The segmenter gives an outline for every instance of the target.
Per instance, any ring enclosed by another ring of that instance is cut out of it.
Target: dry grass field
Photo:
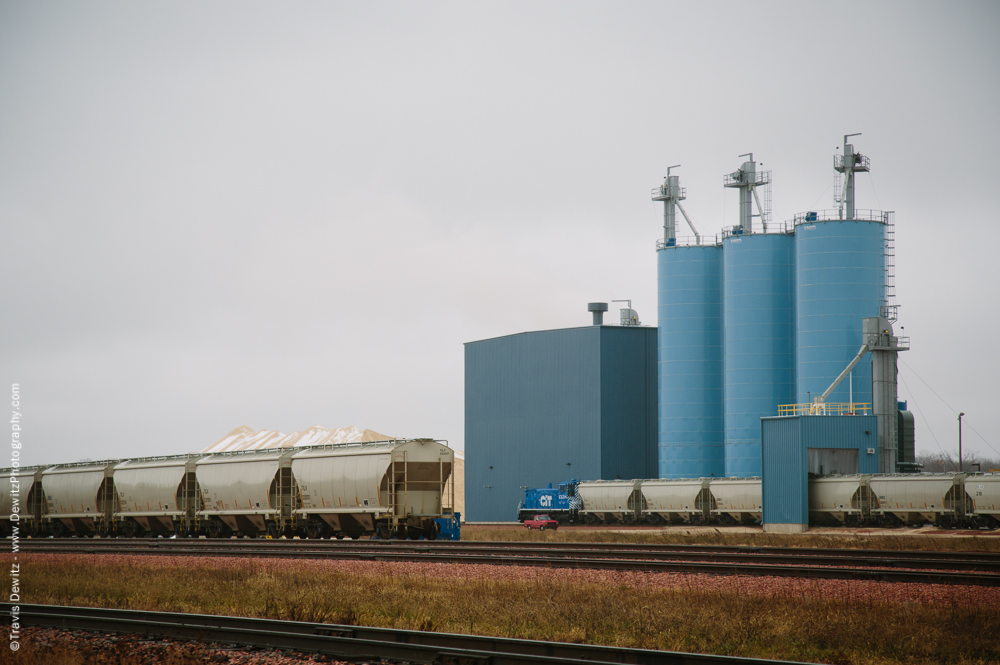
[[[948,663],[981,664],[1000,662],[1000,590],[857,582],[827,585],[814,581],[515,568],[511,567],[246,559],[34,554],[21,562],[25,602],[237,615],[491,635],[842,664]]]

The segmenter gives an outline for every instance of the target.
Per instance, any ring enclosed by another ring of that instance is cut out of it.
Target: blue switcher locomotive
[[[518,521],[522,522],[541,514],[546,514],[561,524],[577,522],[576,516],[581,504],[576,492],[577,480],[572,480],[560,484],[555,489],[550,482],[546,488],[534,489],[525,488],[525,497],[518,507]]]

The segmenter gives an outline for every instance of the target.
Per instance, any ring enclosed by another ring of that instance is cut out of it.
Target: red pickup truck
[[[558,527],[558,522],[547,515],[537,515],[532,519],[525,520],[524,524],[529,530],[535,528],[542,530],[549,529],[556,530]]]

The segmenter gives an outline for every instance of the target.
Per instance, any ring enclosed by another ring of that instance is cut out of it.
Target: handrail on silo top
[[[805,403],[803,404],[794,404],[778,405],[778,416],[823,415],[870,415],[872,403],[821,403],[817,404]]]
[[[823,210],[809,211],[795,214],[793,221],[795,226],[821,221],[872,221],[886,224],[890,223],[892,211],[888,211],[865,209],[855,209],[855,213],[851,219],[845,219],[841,217],[841,211],[836,209],[831,210]]]

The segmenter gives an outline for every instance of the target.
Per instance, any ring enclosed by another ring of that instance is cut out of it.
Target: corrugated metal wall
[[[801,417],[773,417],[761,419],[762,443],[762,488],[763,520],[764,524],[808,524],[808,475],[806,471],[806,451],[802,444]]]
[[[628,479],[656,477],[658,466],[656,413],[657,409],[657,332],[655,328],[602,327],[601,340],[601,479]]]
[[[873,416],[793,416],[761,418],[762,454],[762,494],[764,509],[763,518],[764,524],[808,524],[808,483],[807,460],[809,449],[854,449],[858,451],[858,472],[863,474],[878,473],[878,455],[866,453],[869,448],[874,448],[877,440],[877,418]]]
[[[725,369],[724,403],[725,417],[725,476],[744,477],[761,475],[760,418],[777,415],[777,405],[793,403],[795,393],[794,244],[792,234],[757,234],[726,238],[723,246]]]
[[[467,343],[465,347],[465,385],[466,519],[470,521],[507,521],[516,519],[516,507],[524,495],[522,487],[542,487],[574,478],[582,480],[649,477],[654,471],[656,436],[655,356],[655,328],[607,326],[590,326],[570,329],[534,332]]]

